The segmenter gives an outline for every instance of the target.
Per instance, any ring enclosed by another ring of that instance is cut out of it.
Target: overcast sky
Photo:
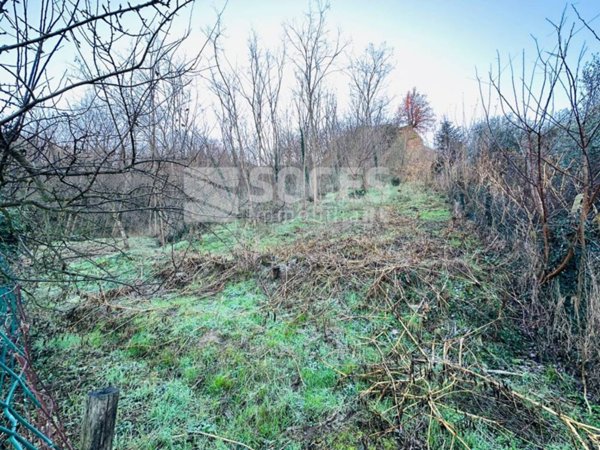
[[[522,50],[526,49],[527,60],[532,61],[535,55],[532,36],[536,37],[542,47],[552,51],[555,43],[553,28],[547,19],[558,22],[565,7],[570,18],[576,18],[568,2],[558,0],[332,0],[328,18],[332,29],[339,28],[345,40],[351,41],[350,51],[359,52],[370,42],[378,44],[384,41],[393,48],[396,67],[390,78],[389,91],[398,98],[413,86],[427,94],[439,118],[444,115],[459,123],[470,121],[479,98],[479,91],[476,79],[476,67],[484,76],[500,53],[503,63],[508,62],[509,56],[520,60]],[[281,23],[301,19],[308,6],[308,0],[229,0],[223,18],[227,36],[226,52],[230,60],[243,63],[248,32],[254,27],[266,45],[277,47],[283,39]],[[596,28],[600,28],[600,0],[586,0],[573,3],[584,17]],[[210,23],[210,8],[220,9],[224,2],[215,1],[196,7],[194,27],[198,29],[198,23]],[[334,84],[343,105],[347,84],[341,77],[335,76],[328,81]],[[599,43],[588,40],[590,51],[600,51]]]

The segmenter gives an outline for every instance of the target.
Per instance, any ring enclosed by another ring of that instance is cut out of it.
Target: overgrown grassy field
[[[57,398],[68,430],[76,441],[86,391],[112,384],[121,390],[115,449],[393,449],[397,448],[550,449],[595,448],[599,441],[600,408],[580,395],[581,389],[566,372],[545,362],[520,333],[509,295],[510,263],[472,235],[467,224],[453,224],[447,203],[439,195],[417,185],[403,185],[344,199],[331,195],[292,220],[270,224],[235,223],[216,226],[201,235],[161,248],[151,238],[133,238],[131,251],[117,251],[87,260],[72,260],[72,269],[99,278],[75,283],[68,290],[45,292],[38,288],[37,308],[33,311],[36,367]],[[49,314],[48,306],[60,305]]]

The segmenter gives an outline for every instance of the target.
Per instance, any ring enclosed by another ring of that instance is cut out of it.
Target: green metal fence
[[[10,270],[4,257],[0,252],[0,340],[1,344],[0,359],[0,404],[2,411],[0,422],[0,445],[4,448],[26,449],[30,450],[45,449],[59,449],[58,445],[48,436],[57,435],[65,437],[58,429],[50,399],[37,389],[35,374],[32,369],[26,343],[27,329],[24,323],[20,289],[10,278]]]

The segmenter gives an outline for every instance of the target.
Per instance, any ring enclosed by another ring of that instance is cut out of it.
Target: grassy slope
[[[244,448],[231,440],[255,448],[325,448],[330,449],[421,447],[427,444],[436,449],[466,446],[479,449],[526,448],[568,449],[579,445],[562,421],[511,394],[514,390],[585,421],[598,424],[597,410],[591,413],[584,409],[573,381],[558,370],[532,360],[524,342],[502,312],[504,275],[493,268],[497,262],[471,234],[451,227],[449,210],[443,199],[421,187],[405,186],[342,201],[330,196],[314,212],[289,221],[267,225],[233,224],[215,229],[198,240],[160,249],[149,239],[136,239],[131,252],[102,255],[90,262],[75,261],[72,268],[99,276],[115,274],[124,282],[153,284],[156,289],[143,289],[144,294],[109,282],[80,282],[80,293],[69,292],[66,312],[48,323],[46,312],[34,345],[42,375],[54,389],[70,432],[76,434],[85,391],[111,384],[121,389],[116,449]],[[440,359],[495,378],[480,381]],[[375,211],[381,216],[375,221],[364,220]]]

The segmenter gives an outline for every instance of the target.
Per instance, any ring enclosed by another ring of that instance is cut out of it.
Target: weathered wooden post
[[[81,441],[81,450],[112,450],[112,445],[115,429],[117,408],[119,395],[119,389],[112,387],[108,387],[101,390],[89,392],[86,403],[85,414],[83,419]]]

